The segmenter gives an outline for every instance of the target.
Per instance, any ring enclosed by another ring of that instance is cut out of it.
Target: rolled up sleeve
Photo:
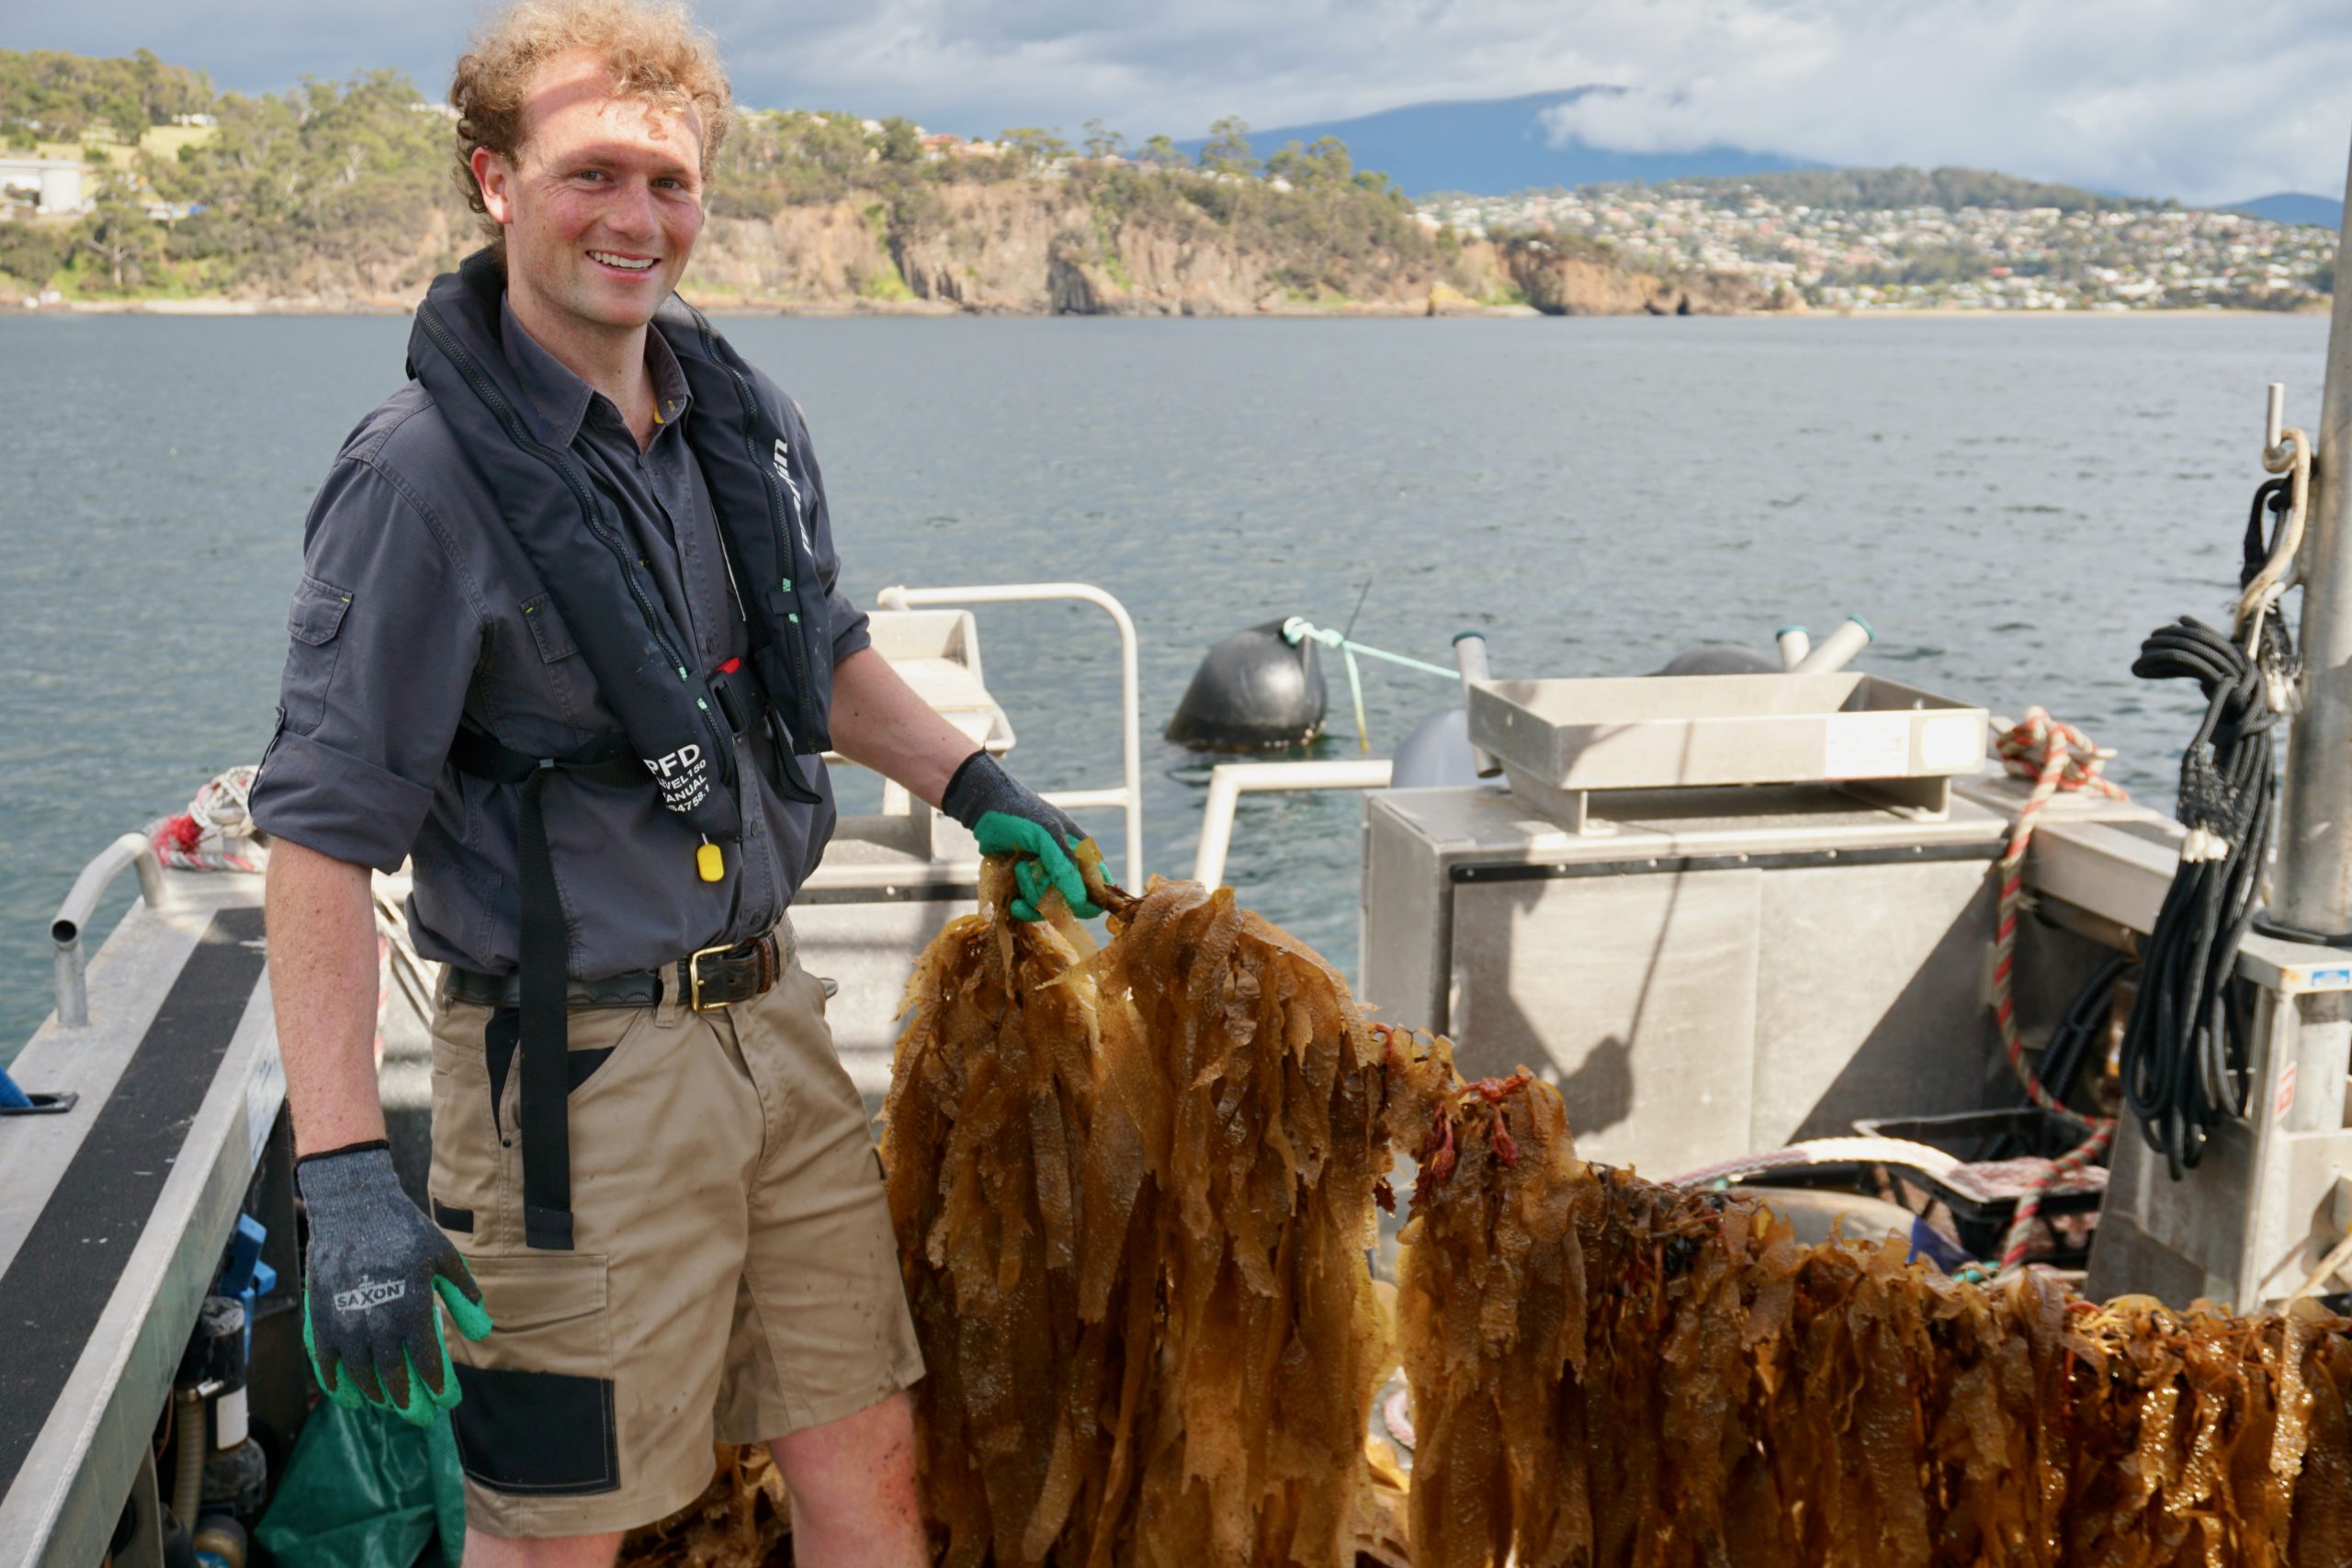
[[[288,653],[280,688],[278,724],[250,796],[256,827],[335,859],[390,871],[405,860],[428,812],[482,649],[486,620],[435,520],[399,482],[364,460],[339,461],[318,494],[306,526],[305,567],[288,614]]]
[[[806,423],[796,402],[786,397],[783,401],[797,427],[792,433],[810,481],[811,503],[809,508],[810,539],[816,557],[820,581],[825,589],[835,668],[850,655],[870,645],[869,617],[839,586],[841,561],[833,536],[825,486]]]

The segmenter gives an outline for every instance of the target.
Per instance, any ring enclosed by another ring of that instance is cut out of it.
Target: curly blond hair
[[[503,229],[490,218],[470,162],[476,149],[485,147],[512,162],[525,142],[524,107],[536,75],[552,59],[582,50],[593,51],[611,73],[619,95],[695,112],[702,124],[700,170],[707,185],[726,133],[731,93],[714,38],[693,22],[684,5],[669,0],[519,0],[488,22],[457,64],[448,101],[456,115],[457,178],[470,209],[480,215],[492,243],[503,248]]]

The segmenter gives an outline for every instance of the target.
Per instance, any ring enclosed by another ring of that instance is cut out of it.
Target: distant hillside
[[[1734,202],[1752,192],[1779,204],[1833,210],[1882,210],[1930,208],[1954,211],[1968,208],[2016,210],[2052,209],[2063,213],[2157,210],[2176,207],[2174,202],[2100,194],[2077,187],[2032,180],[1996,172],[1948,165],[1926,171],[1902,165],[1888,168],[1808,169],[1762,173],[1736,177],[1696,177],[1668,181],[1676,190]]]
[[[794,110],[740,110],[715,170],[688,297],[744,309],[1225,315],[1299,311],[1436,314],[1498,309],[1560,314],[1690,314],[1763,309],[1783,301],[1769,288],[1697,269],[1631,266],[1610,254],[1532,243],[1469,241],[1421,218],[1385,175],[1360,168],[1336,139],[1257,156],[1234,124],[1194,162],[1160,137],[1129,158],[1118,135],[1090,126],[1085,156],[1040,128],[1010,129],[988,143],[922,134],[911,121]],[[451,177],[451,125],[402,73],[384,70],[254,96],[212,93],[208,82],[145,55],[119,61],[0,51],[0,142],[84,166],[85,198],[79,211],[39,211],[20,176],[0,185],[0,301],[51,291],[77,305],[220,299],[277,309],[400,309],[480,239]]]
[[[1250,130],[1252,145],[1271,150],[1294,141],[1306,146],[1329,135],[1347,142],[1359,167],[1383,170],[1408,195],[1448,191],[1493,195],[1523,189],[1639,180],[1655,182],[1697,175],[1733,175],[1805,167],[1796,160],[1723,147],[1675,153],[1629,153],[1596,148],[1572,139],[1555,147],[1542,118],[1544,111],[1610,87],[1589,86],[1502,99],[1437,102],[1403,107],[1353,118]],[[1188,153],[1196,153],[1206,142],[1179,142]]]
[[[2331,229],[2338,228],[2344,206],[2341,199],[2301,193],[2277,193],[2232,205],[2227,210],[2239,211],[2281,222],[2311,225]]]

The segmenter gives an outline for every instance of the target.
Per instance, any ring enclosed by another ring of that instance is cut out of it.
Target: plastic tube
[[[1807,656],[1811,649],[1811,644],[1808,628],[1801,625],[1792,625],[1782,628],[1775,635],[1784,671],[1793,671]]]
[[[1489,678],[1487,640],[1483,633],[1465,631],[1456,635],[1453,641],[1453,651],[1463,687],[1465,705],[1470,686]],[[1474,770],[1479,778],[1499,777],[1502,764],[1485,750],[1473,748]]]
[[[1809,651],[1792,669],[1795,673],[1827,673],[1841,670],[1874,639],[1874,632],[1868,622],[1858,616],[1849,615],[1838,627]]]

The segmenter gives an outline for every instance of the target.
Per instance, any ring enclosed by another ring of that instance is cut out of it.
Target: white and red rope
[[[2059,793],[2092,793],[2120,800],[2126,792],[2102,775],[2110,753],[2098,749],[2081,731],[2036,706],[1996,741],[1996,751],[2011,774],[2034,781],[2032,790],[2018,812],[1998,865],[2000,883],[1993,989],[1996,1021],[2007,1059],[2033,1105],[2085,1130],[2083,1141],[2052,1163],[2023,1193],[2004,1243],[1997,1269],[2004,1273],[2023,1264],[2041,1201],[2054,1186],[2094,1163],[2106,1150],[2117,1128],[2114,1118],[2086,1116],[2052,1096],[2026,1059],[2024,1043],[2017,1026],[2012,986],[2018,921],[2025,902],[2023,864],[2040,814]]]

